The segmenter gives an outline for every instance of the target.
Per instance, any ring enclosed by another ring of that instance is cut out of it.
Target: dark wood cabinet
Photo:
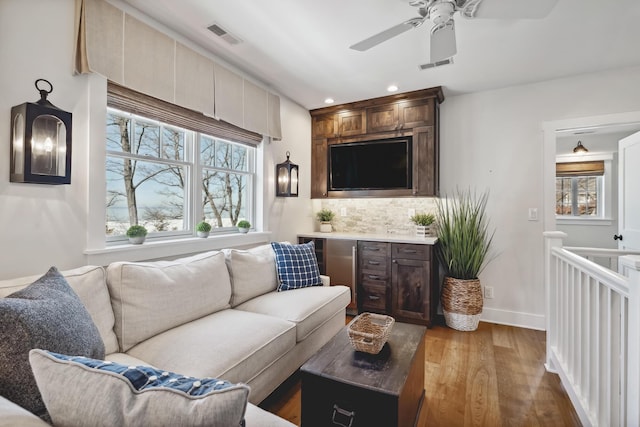
[[[435,317],[438,301],[438,287],[432,245],[358,241],[358,312],[371,312],[391,315],[399,321],[431,325]]]
[[[393,103],[385,105],[371,107],[367,109],[367,133],[371,133],[389,131],[397,130],[399,127],[398,103]]]
[[[312,122],[312,127],[311,198],[392,197],[415,196],[437,196],[439,192],[439,146],[439,105],[444,99],[441,87],[427,89],[318,109],[310,111]],[[413,148],[412,189],[375,190],[331,191],[328,186],[328,145],[335,144],[382,140],[397,137],[413,137]]]
[[[414,128],[424,126],[431,126],[435,125],[435,98],[428,98],[426,99],[422,99],[403,101],[398,103],[399,114],[398,112],[399,125],[403,128]]]
[[[361,109],[357,109],[339,113],[337,117],[338,121],[338,136],[343,137],[356,135],[360,135],[366,133],[366,120],[365,111]]]
[[[311,190],[311,198],[324,198],[328,196],[327,186],[328,182],[327,155],[328,151],[327,138],[319,138],[312,141],[312,158],[311,167],[312,171]]]
[[[391,247],[389,243],[379,242],[358,241],[358,262],[357,273],[359,288],[358,292],[359,300],[359,311],[365,311],[383,314],[388,313],[390,307],[391,297],[390,287],[391,271],[389,262],[391,253]]]
[[[439,193],[439,149],[435,136],[435,130],[433,126],[414,128],[413,141],[413,154],[414,160],[412,173],[413,179],[413,196],[436,195]]]
[[[329,138],[336,137],[338,132],[336,115],[332,113],[322,114],[312,116],[312,131],[313,139],[324,138]]]
[[[392,244],[391,286],[392,290],[391,315],[397,318],[409,319],[430,325],[434,317],[437,306],[437,279],[434,275],[436,271],[432,264],[432,253],[433,247],[429,245],[397,244]]]

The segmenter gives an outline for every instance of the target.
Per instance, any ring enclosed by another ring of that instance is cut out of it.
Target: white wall
[[[281,101],[282,129],[282,140],[272,142],[268,148],[269,155],[265,162],[266,172],[266,183],[265,195],[269,195],[266,199],[265,211],[267,218],[268,230],[272,232],[273,240],[297,243],[297,234],[306,231],[312,230],[314,226],[314,216],[310,200],[311,164],[311,121],[309,111],[283,97]],[[275,184],[274,177],[276,164],[284,162],[286,158],[286,151],[290,151],[290,161],[299,166],[299,196],[290,198],[274,197],[275,191]]]
[[[140,259],[149,253],[148,257],[168,256],[164,251],[149,247],[136,249],[136,253],[124,251],[104,255],[99,253],[85,254],[87,248],[94,250],[104,244],[101,233],[104,228],[104,213],[99,209],[90,210],[89,206],[100,206],[104,199],[104,190],[94,183],[104,183],[104,120],[100,120],[106,110],[105,80],[99,76],[73,76],[72,69],[74,38],[74,0],[1,0],[0,5],[0,95],[0,136],[0,150],[5,153],[0,158],[0,273],[0,279],[43,273],[52,265],[66,269],[109,259]],[[267,181],[259,182],[258,200],[265,207],[257,225],[265,230],[273,230],[272,239],[295,241],[296,232],[312,228],[310,201],[310,119],[308,111],[281,96],[283,140],[264,145],[262,167],[266,172]],[[45,78],[55,86],[49,100],[57,106],[73,113],[72,184],[59,186],[9,183],[9,160],[10,110],[12,106],[40,99],[33,84],[37,78]],[[300,165],[301,197],[294,199],[275,199],[272,177],[275,164],[283,161],[287,150],[291,151],[291,160]],[[203,249],[202,238],[193,243],[184,244],[177,250],[184,251]],[[244,237],[242,241],[251,243],[259,238]],[[223,239],[227,246],[230,239]]]
[[[571,118],[640,110],[640,66],[479,93],[449,97],[441,106],[441,187],[444,192],[450,192],[457,186],[491,190],[488,213],[497,229],[494,246],[496,257],[479,277],[483,284],[494,287],[495,299],[485,300],[484,319],[504,323],[517,324],[540,328],[544,327],[543,248],[542,234],[544,226],[542,221],[527,221],[528,208],[538,208],[539,218],[543,218],[543,142],[542,123]]]
[[[70,0],[62,1],[32,0],[28,2],[17,0],[2,0],[0,4],[0,56],[2,63],[0,70],[0,153],[0,252],[0,278],[43,272],[52,265],[67,268],[82,265],[87,221],[87,209],[86,205],[88,165],[86,161],[89,141],[81,135],[86,134],[87,100],[87,77],[72,75],[74,1]],[[33,82],[39,78],[45,78],[53,84],[53,91],[48,99],[55,105],[73,113],[72,184],[59,186],[9,183],[10,125],[10,110],[12,106],[40,99]]]

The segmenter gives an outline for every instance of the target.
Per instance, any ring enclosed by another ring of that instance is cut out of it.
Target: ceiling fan
[[[418,8],[418,17],[412,18],[350,46],[353,50],[365,51],[381,43],[423,24],[427,19],[433,23],[430,33],[430,62],[435,63],[450,58],[455,55],[457,51],[456,47],[454,13],[458,12],[466,18],[517,19],[538,19],[547,16],[558,0],[418,0],[410,0],[409,5]]]

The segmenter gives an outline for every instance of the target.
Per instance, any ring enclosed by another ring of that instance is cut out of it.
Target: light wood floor
[[[418,426],[424,426],[580,426],[579,420],[557,375],[546,372],[544,367],[545,351],[545,332],[480,322],[477,332],[459,332],[441,325],[428,329],[425,339],[425,400],[420,414]],[[259,406],[300,426],[300,383],[298,375],[294,375]]]

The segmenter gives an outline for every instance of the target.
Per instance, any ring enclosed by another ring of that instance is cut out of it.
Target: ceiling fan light
[[[455,55],[457,51],[456,46],[455,27],[453,19],[441,25],[434,26],[431,31],[430,44],[430,62],[435,63],[442,61]]]

